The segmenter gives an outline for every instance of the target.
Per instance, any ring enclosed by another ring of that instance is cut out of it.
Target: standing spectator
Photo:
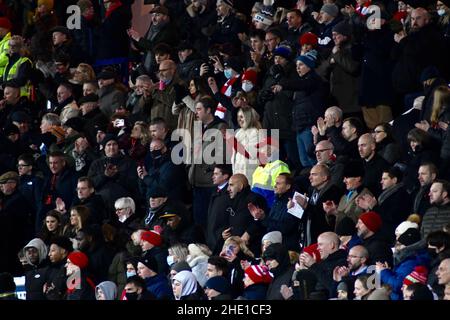
[[[392,126],[388,123],[381,123],[377,124],[372,132],[372,136],[375,138],[377,154],[385,160],[391,165],[393,165],[402,158],[402,153],[403,151],[398,143],[394,137]]]
[[[23,253],[26,259],[26,264],[24,265],[25,273],[25,282],[26,300],[44,300],[42,289],[44,283],[40,273],[40,269],[45,267],[48,265],[48,261],[47,257],[48,251],[46,244],[42,240],[38,238],[33,238],[23,249]]]
[[[158,272],[158,265],[154,257],[140,258],[138,264],[138,274],[145,282],[147,290],[158,300],[169,300],[173,299],[173,292],[166,278],[165,274]],[[127,287],[124,288],[127,290]]]
[[[75,251],[70,253],[67,257],[67,262],[65,266],[66,270],[66,275],[70,278],[76,274],[78,278],[72,280],[71,285],[68,284],[66,300],[95,300],[95,286],[91,279],[86,275],[86,268],[89,264],[89,260],[87,256],[83,253],[79,251]]]
[[[437,180],[431,185],[429,194],[431,207],[428,209],[423,217],[421,227],[421,234],[424,239],[430,232],[436,231],[441,229],[450,222],[450,217],[449,213],[450,209],[450,185],[448,181],[442,180]]]

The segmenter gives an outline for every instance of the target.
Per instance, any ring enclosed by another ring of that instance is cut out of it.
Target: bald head
[[[347,258],[347,262],[348,266],[351,271],[355,271],[358,270],[361,266],[365,266],[368,261],[369,257],[369,253],[367,249],[363,246],[359,245],[352,247],[349,252]]]
[[[427,10],[421,7],[417,7],[419,8],[414,9],[411,14],[411,31],[416,32],[430,23],[430,16]]]
[[[371,134],[367,133],[361,136],[358,141],[358,150],[361,157],[363,159],[367,161],[371,160],[375,153],[376,143],[374,138]]]
[[[245,188],[249,186],[248,180],[245,175],[241,174],[235,174],[230,178],[227,190],[229,194],[231,199],[235,198],[238,194],[240,192]]]
[[[438,270],[436,271],[436,275],[438,279],[438,283],[441,285],[446,285],[450,283],[450,258],[445,258],[447,259],[442,260],[438,267]]]
[[[334,126],[332,125],[338,126],[340,125],[342,121],[343,113],[342,109],[336,106],[332,106],[327,109],[326,110],[324,115],[326,123],[328,127]]]
[[[316,157],[318,164],[322,164],[320,165],[326,164],[329,160],[332,154],[333,154],[334,148],[333,144],[328,140],[324,140],[322,141],[321,141],[316,145],[315,152]]]
[[[169,60],[164,60],[160,63],[159,68],[159,74],[160,80],[166,83],[166,84],[170,82],[173,78],[176,72],[176,64],[173,60],[167,59]]]
[[[340,241],[339,237],[336,233],[332,232],[326,232],[321,234],[320,234],[318,238],[318,251],[320,252],[322,260],[326,259],[329,255],[339,250]]]
[[[165,154],[166,149],[164,141],[160,139],[152,139],[150,146],[150,151],[152,152],[157,150],[161,150],[161,153]]]

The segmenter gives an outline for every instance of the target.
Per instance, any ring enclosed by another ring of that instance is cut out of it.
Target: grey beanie
[[[325,4],[321,7],[320,11],[328,14],[333,17],[335,17],[337,16],[339,12],[339,8],[334,4]]]
[[[271,242],[272,243],[282,243],[282,233],[279,231],[273,231],[268,233],[263,236],[262,241],[263,242],[266,240]]]

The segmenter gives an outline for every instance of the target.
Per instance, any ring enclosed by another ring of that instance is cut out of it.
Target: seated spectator
[[[204,290],[208,300],[231,300],[232,298],[231,293],[231,289],[230,284],[228,279],[223,276],[216,276],[209,278],[205,285]]]
[[[117,300],[117,286],[114,282],[110,281],[105,281],[98,284],[95,289],[95,294],[96,300]]]
[[[173,293],[175,300],[201,300],[197,286],[197,280],[193,273],[189,271],[184,270],[177,273],[174,277],[172,281],[172,287]]]

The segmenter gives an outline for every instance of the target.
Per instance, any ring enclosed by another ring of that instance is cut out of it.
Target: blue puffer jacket
[[[404,278],[413,271],[415,267],[420,265],[428,268],[430,263],[430,258],[426,250],[422,249],[414,254],[407,257],[396,266],[395,266],[393,270],[387,269],[381,271],[381,284],[388,284],[392,288],[392,292],[390,296],[391,300],[402,300],[402,296],[401,287],[402,287]]]
[[[147,287],[147,291],[148,291],[154,295],[158,300],[173,300],[173,292],[169,285],[167,278],[163,275],[159,274],[149,278],[144,279]]]

